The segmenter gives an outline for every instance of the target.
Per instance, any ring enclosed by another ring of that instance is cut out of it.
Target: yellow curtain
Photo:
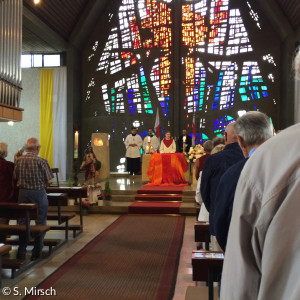
[[[53,69],[41,69],[40,78],[40,143],[41,145],[40,156],[48,160],[50,167],[53,167]]]

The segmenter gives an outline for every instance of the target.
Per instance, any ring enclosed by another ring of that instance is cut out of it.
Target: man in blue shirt
[[[214,224],[214,218],[216,195],[216,190],[219,183],[221,177],[228,168],[239,161],[243,159],[243,154],[238,144],[237,136],[234,129],[234,123],[229,123],[226,128],[224,133],[225,143],[225,147],[223,151],[219,152],[208,157],[205,162],[201,180],[201,185],[200,189],[203,201],[209,213],[210,232],[212,236],[212,245],[215,236],[214,227],[212,224]],[[214,247],[213,245],[213,250],[218,250]]]
[[[260,145],[273,136],[273,127],[269,117],[262,113],[255,111],[251,111],[240,117],[234,124],[234,128],[237,135],[238,141],[243,153],[245,159],[244,159],[230,167],[222,176],[219,183],[216,194],[216,203],[214,219],[214,230],[218,243],[225,252],[230,222],[231,220],[233,203],[235,192],[240,175],[244,166],[248,159]]]

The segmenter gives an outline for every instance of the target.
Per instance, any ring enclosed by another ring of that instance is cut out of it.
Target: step
[[[138,201],[171,201],[182,202],[182,198],[181,195],[169,194],[150,194],[152,195],[146,194],[139,194],[135,196],[135,200]]]

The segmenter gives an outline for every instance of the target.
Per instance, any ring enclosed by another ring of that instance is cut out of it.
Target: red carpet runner
[[[177,271],[184,229],[185,218],[181,216],[176,217],[156,215],[123,215],[58,269],[36,288],[39,289],[48,289],[52,287],[56,292],[56,296],[50,297],[27,296],[25,300],[44,299],[67,300],[87,300],[91,299],[100,300],[165,300],[172,299],[175,287]]]
[[[182,199],[182,191],[185,186],[171,186],[165,185],[155,186],[145,185],[140,189],[138,190],[135,198],[135,202],[129,206],[129,213],[134,214],[179,214],[180,206]]]

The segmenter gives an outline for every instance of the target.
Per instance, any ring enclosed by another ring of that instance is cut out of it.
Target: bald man
[[[39,152],[41,147],[37,138],[29,138],[26,144],[27,151],[26,155],[21,156],[15,161],[14,178],[18,181],[19,191],[19,196],[18,203],[34,203],[38,205],[38,214],[37,225],[46,225],[48,209],[48,202],[46,190],[46,186],[51,182],[53,175],[47,160],[39,157]],[[17,256],[18,259],[25,259],[26,255],[27,240],[25,236],[19,236],[19,246]],[[42,255],[42,246],[43,246],[38,237],[36,237],[34,241],[34,247],[32,250],[31,260],[36,260]],[[24,220],[20,221],[21,226],[24,224]]]
[[[221,177],[229,167],[236,163],[244,158],[243,154],[240,147],[238,143],[238,139],[234,129],[233,123],[229,123],[226,128],[224,135],[225,143],[225,147],[222,151],[215,154],[211,155],[206,159],[203,170],[202,174],[200,190],[204,204],[207,209],[209,213],[209,223],[214,225],[215,200],[217,188]],[[212,250],[220,250],[215,247],[216,243],[215,234],[213,226],[210,226],[210,232],[212,236]]]

